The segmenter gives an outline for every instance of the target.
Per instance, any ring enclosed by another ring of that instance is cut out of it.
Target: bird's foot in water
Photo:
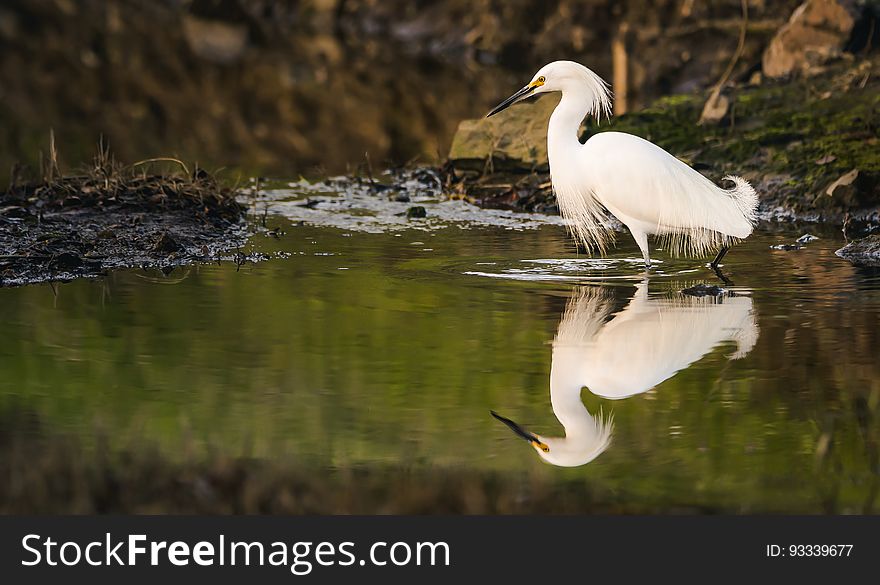
[[[732,286],[733,282],[725,275],[721,269],[721,266],[713,262],[708,264],[707,265],[723,283],[727,286]]]

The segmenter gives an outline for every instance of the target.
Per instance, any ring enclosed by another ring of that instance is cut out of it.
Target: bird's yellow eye
[[[540,76],[537,80],[538,82],[544,84],[546,80],[544,76]]]

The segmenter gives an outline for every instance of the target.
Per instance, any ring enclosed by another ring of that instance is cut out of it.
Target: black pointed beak
[[[499,104],[486,115],[487,118],[492,116],[506,109],[517,102],[527,97],[538,87],[534,85],[527,85],[509,97]]]
[[[526,430],[515,422],[507,418],[500,415],[494,411],[490,410],[492,416],[506,425],[518,436],[527,441],[533,444],[537,444],[541,445],[543,444],[537,436]]]

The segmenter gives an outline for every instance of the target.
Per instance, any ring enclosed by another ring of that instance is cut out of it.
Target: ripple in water
[[[464,275],[535,282],[545,281],[550,282],[566,281],[577,282],[596,280],[640,280],[644,279],[643,259],[639,257],[625,257],[623,258],[581,258],[559,259],[527,259],[508,266],[500,266],[498,272],[491,272],[480,270],[464,271]],[[656,265],[662,261],[653,261],[652,273],[659,275],[665,274]]]

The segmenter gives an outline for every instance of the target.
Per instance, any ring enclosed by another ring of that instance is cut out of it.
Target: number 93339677
[[[853,550],[853,544],[800,544],[782,545],[770,544],[766,546],[766,557],[850,557]]]

